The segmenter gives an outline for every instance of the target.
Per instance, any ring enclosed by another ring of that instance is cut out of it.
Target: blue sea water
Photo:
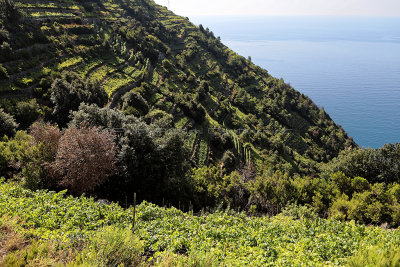
[[[377,148],[386,143],[400,142],[400,17],[195,17],[190,19],[197,24],[201,24],[214,32],[215,36],[220,36],[224,44],[245,57],[251,56],[253,62],[264,68],[275,77],[282,78],[297,90],[307,95],[319,106],[325,108],[335,122],[341,125],[360,146]]]

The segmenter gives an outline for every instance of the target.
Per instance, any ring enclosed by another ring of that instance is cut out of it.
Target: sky
[[[301,16],[305,15],[322,16],[400,16],[400,0],[155,0],[155,2],[161,5],[168,6],[168,1],[171,10],[177,14],[183,16],[230,16],[234,15],[249,16],[275,15],[284,16]]]

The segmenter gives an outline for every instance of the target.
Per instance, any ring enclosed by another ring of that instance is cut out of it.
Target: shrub
[[[116,153],[116,148],[113,141],[114,136],[107,131],[101,131],[94,127],[91,128],[83,126],[80,128],[73,127],[67,129],[62,137],[61,137],[55,161],[49,165],[52,174],[59,179],[60,185],[70,188],[72,192],[80,194],[85,192],[89,192],[105,182],[115,171]]]
[[[56,185],[54,180],[50,177],[46,168],[44,167],[54,160],[57,152],[59,141],[62,135],[58,128],[48,123],[40,122],[36,122],[28,129],[33,138],[29,151],[29,157],[24,162],[22,171],[23,177],[23,186],[33,190],[44,188],[50,188]]]
[[[17,129],[18,125],[15,121],[13,117],[0,108],[0,137],[2,137],[5,135],[10,136],[8,137],[14,136],[16,132],[16,127]]]
[[[357,267],[372,266],[377,267],[396,266],[400,266],[400,247],[397,245],[390,245],[388,246],[384,244],[377,244],[379,245],[369,247],[366,249],[359,249],[358,253],[349,258],[347,266],[353,267]]]
[[[53,114],[58,123],[64,125],[68,122],[68,118],[70,111],[74,111],[78,109],[80,104],[84,102],[91,104],[96,104],[100,106],[104,105],[107,101],[108,98],[106,93],[99,85],[92,83],[84,83],[78,75],[74,73],[66,73],[61,79],[57,79],[52,83],[51,89],[52,89],[50,98],[54,106]]]
[[[49,123],[46,123],[42,121],[38,121],[33,124],[29,129],[29,133],[33,136],[36,145],[43,144],[44,148],[43,147],[44,153],[44,158],[48,161],[53,161],[55,158],[57,152],[59,141],[62,135],[58,127],[53,125]]]
[[[7,70],[2,66],[4,65],[0,64],[0,79],[8,79],[9,76],[8,75]]]
[[[350,196],[352,192],[351,184],[352,186],[352,181],[348,176],[347,178],[343,172],[338,172],[333,174],[332,173],[331,178],[332,182],[337,186],[339,190],[349,196]]]
[[[370,183],[365,179],[361,177],[356,177],[352,179],[351,185],[352,187],[355,192],[362,192],[370,189],[371,187]]]
[[[149,111],[149,107],[147,102],[139,93],[135,92],[129,92],[123,96],[123,105],[122,109],[126,111],[128,111],[129,107],[133,107],[135,111],[128,112],[129,113],[138,117],[144,115]]]
[[[103,187],[105,195],[114,199],[125,200],[123,193],[132,195],[132,192],[136,192],[144,199],[154,202],[161,203],[163,198],[178,202],[178,198],[185,197],[189,186],[186,173],[190,167],[188,164],[189,153],[187,149],[184,145],[184,134],[179,131],[167,130],[166,125],[168,123],[170,116],[166,115],[167,120],[161,119],[150,125],[146,125],[142,120],[130,115],[125,115],[122,111],[105,108],[100,108],[94,105],[89,105],[82,104],[77,112],[72,112],[72,120],[69,125],[78,125],[83,122],[85,122],[92,126],[104,128],[111,128],[124,129],[117,136],[116,140],[119,148],[118,159],[118,172],[115,179],[110,179],[108,183]]]
[[[280,213],[283,208],[295,198],[296,193],[296,189],[292,183],[292,179],[288,175],[283,173],[279,171],[277,171],[270,176],[261,176],[257,177],[254,181],[251,181],[251,202],[257,205],[260,209],[269,213],[273,215]]]
[[[27,127],[33,122],[38,119],[39,115],[40,115],[40,107],[37,102],[36,99],[30,99],[32,100],[18,102],[15,107],[15,117],[16,121],[20,123],[21,127]]]
[[[102,229],[98,230],[90,242],[90,246],[82,251],[82,266],[97,266],[101,267],[110,266],[138,266],[142,263],[144,263],[144,259],[141,255],[144,251],[144,244],[140,241],[138,237],[134,236],[131,230],[126,228],[120,228],[113,226],[109,226]]]
[[[352,178],[357,176],[365,178],[368,182],[372,183],[383,182],[387,183],[398,182],[400,181],[400,170],[398,167],[398,162],[400,158],[400,143],[396,144],[387,144],[380,148],[376,149],[357,149],[341,152],[340,155],[329,163],[323,166],[323,176],[328,177],[333,173],[341,171],[348,177]]]

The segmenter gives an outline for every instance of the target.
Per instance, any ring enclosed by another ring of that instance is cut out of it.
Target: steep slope
[[[180,17],[149,0],[109,0],[87,1],[57,0],[20,0],[12,3],[7,0],[0,0],[0,86],[0,106],[16,117],[22,128],[41,116],[54,121],[53,104],[50,99],[52,81],[64,72],[75,72],[84,81],[90,81],[102,87],[109,96],[107,107],[123,109],[126,113],[144,117],[148,121],[161,114],[171,114],[176,128],[188,130],[187,145],[192,149],[191,158],[194,165],[217,164],[232,169],[248,162],[254,162],[260,169],[264,165],[274,166],[293,172],[309,173],[315,167],[317,162],[325,162],[338,155],[341,150],[356,145],[340,126],[336,125],[325,111],[316,106],[308,97],[296,91],[282,80],[274,78],[266,71],[227,48],[210,30],[195,26],[186,18]]]

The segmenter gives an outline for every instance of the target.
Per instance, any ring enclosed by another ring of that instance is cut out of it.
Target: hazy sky
[[[400,0],[169,0],[170,4],[170,9],[179,15],[186,16],[199,16],[208,15],[212,16],[219,15],[311,15],[340,15],[344,16],[351,15],[376,16],[400,16]],[[168,5],[168,0],[154,0],[159,4],[166,6]]]

